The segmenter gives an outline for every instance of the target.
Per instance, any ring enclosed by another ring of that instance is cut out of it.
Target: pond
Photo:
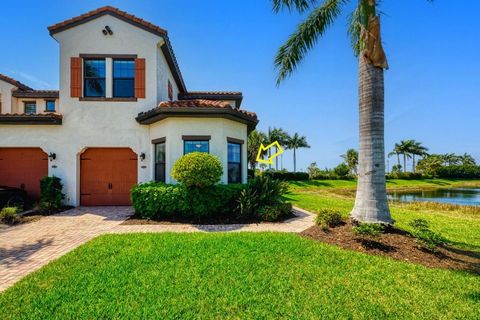
[[[424,191],[411,191],[393,192],[389,192],[388,196],[389,200],[405,202],[422,201],[436,202],[463,205],[480,206],[480,188],[449,188],[445,189],[441,189]]]

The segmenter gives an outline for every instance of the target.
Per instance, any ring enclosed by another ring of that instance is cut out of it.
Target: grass
[[[335,319],[340,318],[381,319],[477,319],[480,312],[480,277],[466,272],[426,268],[422,266],[346,250],[299,237],[293,234],[262,233],[212,234],[148,234],[108,235],[97,238],[27,277],[0,295],[0,319],[58,319],[137,318],[170,319],[196,318],[209,319],[254,319],[258,318],[273,319]],[[416,218],[428,219],[433,231],[438,232],[456,245],[480,253],[480,215],[478,210],[455,206],[432,204],[406,204],[394,203],[391,207],[393,217],[401,228],[410,229],[409,222]],[[353,205],[355,181],[314,181],[310,182],[292,182],[289,198],[294,204],[309,210],[334,209],[347,216]],[[480,181],[423,180],[419,181],[395,180],[388,183],[389,189],[410,189],[458,186],[480,186]]]
[[[27,277],[0,295],[0,319],[80,319],[117,318],[186,319],[190,318],[215,319],[279,319],[329,319],[348,318],[371,319],[375,318],[476,319],[480,310],[480,277],[466,273],[434,269],[344,250],[290,234],[266,233],[236,233],[232,234],[154,234],[108,235],[97,238]]]
[[[453,243],[462,248],[473,250],[480,253],[480,208],[431,203],[411,204],[391,203],[392,216],[396,221],[397,226],[406,230],[410,230],[409,222],[418,218],[426,219],[430,224],[433,230],[440,233]],[[327,208],[337,209],[347,217],[353,206],[356,185],[356,181],[330,181],[291,182],[291,193],[287,198],[295,205],[314,212]],[[398,190],[429,189],[443,187],[463,187],[480,186],[480,180],[460,180],[427,179],[423,180],[393,180],[387,181],[387,189],[392,190]]]

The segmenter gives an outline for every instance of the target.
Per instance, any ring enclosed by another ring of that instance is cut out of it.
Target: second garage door
[[[130,205],[130,190],[137,182],[137,156],[130,148],[89,148],[81,155],[80,176],[80,203],[84,206]]]
[[[0,186],[16,187],[25,189],[28,195],[38,201],[40,194],[40,180],[44,177],[48,175],[48,155],[39,148],[0,148]]]

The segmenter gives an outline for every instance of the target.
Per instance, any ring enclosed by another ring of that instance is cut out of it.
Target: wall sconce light
[[[140,160],[143,161],[144,161],[146,157],[145,153],[142,152],[140,155]]]
[[[55,160],[56,158],[56,153],[54,153],[50,152],[48,156],[48,157],[50,160],[51,161]]]

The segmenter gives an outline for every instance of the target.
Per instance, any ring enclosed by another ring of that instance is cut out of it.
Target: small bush
[[[262,220],[263,221],[268,221],[270,222],[277,221],[291,214],[292,209],[292,205],[289,203],[276,203],[278,204],[271,205],[267,205],[259,208],[256,214],[258,218]]]
[[[246,187],[241,193],[237,201],[238,205],[236,210],[239,216],[246,218],[258,217],[257,211],[264,206],[274,206],[285,203],[283,197],[288,191],[288,185],[282,181],[273,179],[267,175],[262,175],[256,177],[249,182]]]
[[[269,175],[272,179],[275,179],[287,181],[302,181],[309,180],[309,174],[305,172],[298,172],[278,171],[268,171],[263,174]]]
[[[13,224],[17,219],[17,215],[19,211],[20,210],[16,207],[4,207],[0,212],[0,221],[1,221],[8,224]]]
[[[380,236],[384,231],[385,226],[381,224],[371,223],[362,223],[357,226],[353,228],[354,232],[359,236],[366,237],[370,237],[375,238]]]
[[[54,176],[50,177],[46,176],[40,180],[40,193],[39,210],[44,213],[51,213],[56,211],[60,209],[62,204],[62,200],[66,197],[62,192],[63,186],[60,178]]]
[[[181,185],[170,185],[162,183],[152,182],[137,185],[131,190],[132,205],[137,215],[143,218],[149,219],[157,217],[163,217],[179,215],[185,217],[204,217],[232,213],[236,205],[236,201],[244,187],[243,185],[219,185],[207,187],[202,189],[198,188],[191,188]]]
[[[211,186],[219,182],[223,172],[222,165],[219,159],[216,157],[207,153],[194,152],[183,156],[175,162],[171,174],[174,179],[188,187],[194,187],[203,188]]]
[[[431,251],[436,251],[437,247],[446,243],[446,239],[443,238],[440,234],[433,232],[430,228],[428,221],[421,219],[415,219],[409,224],[413,230],[411,233],[413,237],[415,237],[416,241],[424,248]]]
[[[333,228],[340,225],[344,223],[344,219],[340,212],[334,210],[328,209],[323,209],[318,212],[316,217],[315,220],[316,225],[320,226],[323,230],[327,230],[329,228]]]

